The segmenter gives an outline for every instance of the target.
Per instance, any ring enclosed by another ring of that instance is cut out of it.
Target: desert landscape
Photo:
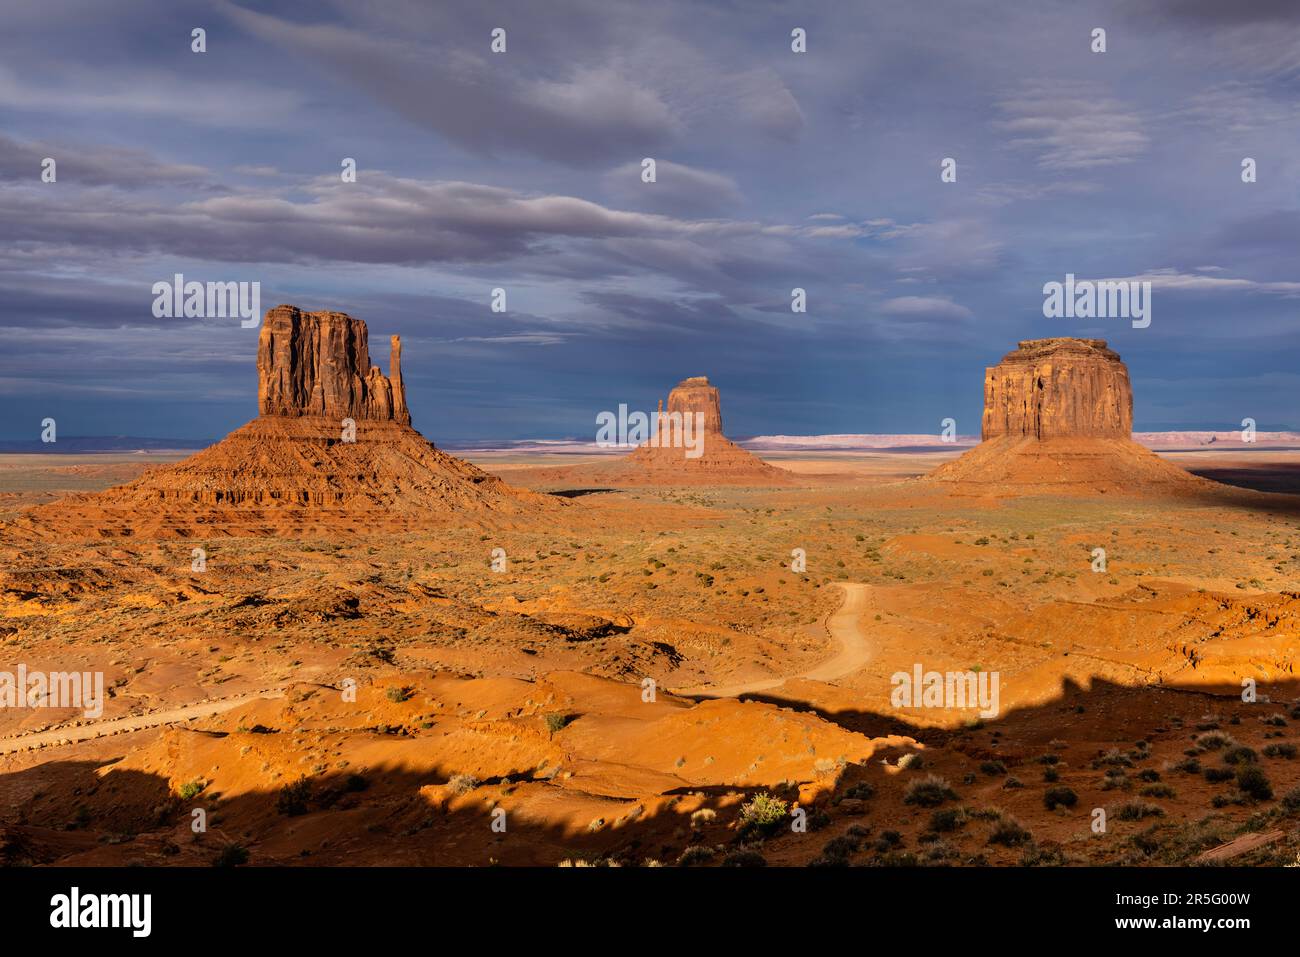
[[[474,463],[439,449],[409,413],[398,337],[392,337],[387,376],[371,360],[366,323],[345,313],[277,306],[262,321],[255,369],[259,416],[199,453],[6,455],[1,459],[0,632],[9,658],[35,670],[104,674],[102,714],[53,707],[0,710],[1,854],[8,865],[853,866],[1294,864],[1300,854],[1300,764],[1297,760],[1300,542],[1295,451],[1228,444],[1157,454],[1130,438],[1142,388],[1105,340],[1062,337],[1021,342],[985,374],[982,441],[965,448],[751,453],[724,436],[723,389],[692,366],[657,414],[701,415],[703,454],[664,447],[579,456],[480,451]],[[899,678],[930,672],[996,681],[994,700],[898,699]]]

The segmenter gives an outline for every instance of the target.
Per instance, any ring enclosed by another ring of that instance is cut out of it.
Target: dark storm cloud
[[[156,188],[169,185],[189,187],[201,190],[219,189],[206,169],[195,165],[160,162],[144,150],[99,145],[93,146],[19,141],[0,133],[0,179],[40,183],[44,160],[55,159],[56,182],[66,185],[113,186],[130,189]]]
[[[343,309],[408,342],[410,402],[437,437],[579,435],[611,400],[653,404],[682,375],[709,374],[723,386],[737,432],[927,431],[946,415],[978,421],[983,369],[1022,338],[1099,333],[1132,362],[1139,428],[1240,420],[1237,405],[1264,402],[1263,382],[1282,389],[1260,418],[1300,426],[1300,393],[1282,388],[1300,362],[1294,330],[1299,237],[1300,26],[1291,3],[947,0],[936,4],[515,2],[178,3],[138,0],[126,5],[10,0],[0,34],[0,311],[0,384],[15,422],[52,405],[103,432],[211,436],[240,423],[253,407],[255,333],[208,322],[152,319],[150,285],[182,271],[188,279],[262,282],[262,303]],[[1044,319],[1041,288],[1067,274],[1150,279],[1157,297],[1151,329]],[[39,160],[58,157],[59,183],[39,183]],[[1107,27],[1109,52],[1090,53],[1090,29]],[[808,29],[808,54],[790,52],[790,29]],[[489,52],[490,30],[507,28],[508,54]],[[189,31],[206,26],[209,52],[191,53]],[[342,157],[358,159],[357,183],[339,180]],[[509,290],[507,313],[489,310],[492,288]],[[958,160],[957,182],[939,181],[942,158]],[[640,182],[644,157],[657,160],[658,183]],[[790,312],[792,288],[807,291],[808,312]],[[1258,182],[1241,182],[1240,161],[1257,160]]]

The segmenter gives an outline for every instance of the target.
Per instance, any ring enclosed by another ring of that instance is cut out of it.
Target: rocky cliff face
[[[720,409],[720,398],[718,389],[710,384],[707,377],[698,376],[685,379],[672,389],[668,396],[666,412],[670,415],[674,413],[689,414],[704,413],[704,433],[722,435],[722,425]]]
[[[1060,495],[1197,496],[1218,494],[1213,486],[1166,461],[1131,440],[1133,395],[1127,371],[1119,356],[1100,339],[1056,338],[1022,342],[997,365],[986,370],[983,443],[933,470],[923,481],[945,484],[951,494],[1003,497],[1026,495]]]
[[[400,339],[393,335],[391,342],[391,376],[386,376],[370,361],[366,323],[339,312],[304,312],[293,306],[281,305],[268,312],[261,328],[257,358],[259,410],[263,416],[320,416],[336,419],[394,421],[405,426],[411,424],[400,371]]]
[[[1006,355],[999,364],[986,370],[982,435],[984,439],[1010,436],[1042,439],[1060,437],[1105,437],[1129,439],[1132,429],[1132,392],[1127,369],[1119,357],[1102,339],[1054,338],[1019,342],[1017,350]]]

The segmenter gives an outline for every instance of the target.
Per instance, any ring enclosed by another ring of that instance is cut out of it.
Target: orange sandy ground
[[[567,507],[531,523],[443,519],[425,531],[285,538],[18,540],[0,533],[0,634],[9,668],[102,670],[111,689],[103,720],[140,715],[141,729],[101,737],[72,710],[0,710],[0,853],[6,863],[491,864],[918,864],[1185,863],[1244,834],[1270,835],[1232,863],[1294,863],[1300,850],[1297,654],[1300,649],[1300,515],[1295,452],[1167,456],[1185,467],[1278,493],[1162,497],[961,496],[912,480],[951,454],[770,456],[803,480],[787,488],[582,489]],[[142,456],[0,456],[0,520],[62,492],[101,488],[137,474]],[[890,675],[923,668],[998,673],[1002,712],[983,722],[970,710],[893,707]],[[871,648],[866,665],[832,681],[778,680],[813,669],[837,651],[824,623],[841,601],[840,580],[869,586],[858,629]],[[553,457],[481,456],[476,463],[510,482],[547,491]],[[169,709],[252,692],[279,692],[204,718],[159,725]],[[678,697],[673,690],[777,682],[776,686],[723,701]],[[786,804],[777,823],[744,822],[741,808],[762,793]],[[207,549],[207,571],[191,572],[192,547]],[[1242,678],[1257,682],[1257,701],[1242,702]],[[792,549],[805,551],[806,572],[791,571]],[[1106,549],[1106,571],[1092,570],[1097,547]],[[490,568],[495,548],[506,553],[505,571]],[[194,833],[194,809],[205,812],[206,831]]]

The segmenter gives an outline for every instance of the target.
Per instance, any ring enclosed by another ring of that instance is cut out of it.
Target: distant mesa
[[[1128,371],[1121,359],[1102,339],[1054,338],[1023,341],[997,365],[986,369],[981,444],[934,471],[924,481],[951,483],[954,490],[996,495],[1111,492],[1143,493],[1196,492],[1220,487],[1183,471],[1132,440],[1133,396]]]
[[[985,440],[1008,436],[1044,439],[1059,437],[1089,437],[1132,438],[1133,397],[1127,369],[1119,355],[1100,339],[1054,338],[1019,342],[1017,350],[1006,355],[999,364],[986,370],[981,437]]]
[[[694,438],[700,443],[699,455],[687,455],[688,449],[679,444],[645,443],[618,461],[599,468],[600,480],[615,484],[780,485],[794,481],[795,474],[771,465],[729,440],[723,432],[719,390],[704,375],[683,379],[670,391],[665,408],[662,404],[657,414],[657,435],[671,434],[688,415],[702,424],[702,432]]]
[[[268,311],[261,328],[257,355],[259,416],[208,448],[180,462],[147,471],[136,481],[95,494],[76,495],[29,510],[21,521],[57,534],[156,538],[201,536],[333,534],[418,527],[468,512],[520,516],[565,506],[550,497],[515,488],[465,461],[441,451],[411,427],[400,363],[399,337],[392,337],[389,376],[371,364],[366,323],[338,311],[308,312],[284,304]]]

